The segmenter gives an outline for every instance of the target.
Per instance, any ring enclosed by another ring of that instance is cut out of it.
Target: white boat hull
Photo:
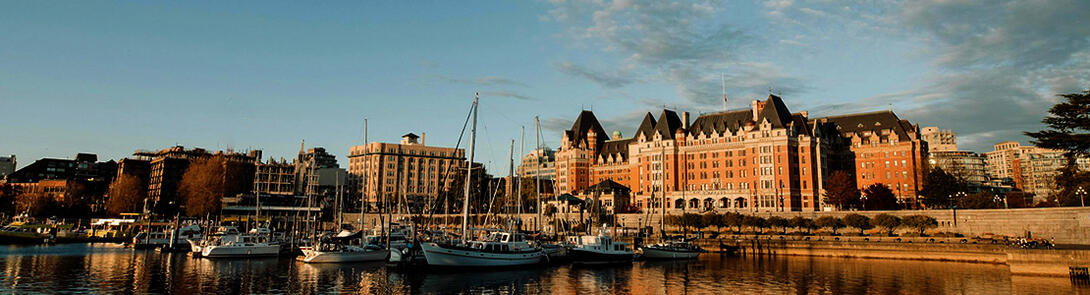
[[[690,259],[697,258],[701,252],[697,251],[675,251],[651,248],[646,248],[642,248],[642,257],[648,259]]]
[[[278,256],[280,247],[277,245],[262,245],[258,246],[205,246],[201,247],[201,256],[211,258],[245,257],[261,257]]]
[[[325,252],[312,250],[303,250],[304,255],[301,259],[307,263],[334,263],[357,262],[382,261],[386,259],[388,252],[387,250],[344,251]]]
[[[539,250],[531,252],[509,253],[496,253],[456,249],[447,248],[441,247],[434,243],[426,243],[422,245],[425,256],[429,265],[440,266],[483,267],[494,267],[511,266],[530,265],[540,263],[544,256],[543,251]]]

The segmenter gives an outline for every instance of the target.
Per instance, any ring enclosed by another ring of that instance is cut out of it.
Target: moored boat
[[[507,232],[493,232],[482,239],[459,243],[441,243],[432,242],[421,244],[428,265],[435,266],[460,267],[496,267],[530,265],[542,262],[545,257],[544,251],[540,248],[525,241],[521,234],[515,234]]]
[[[698,246],[689,242],[681,241],[676,242],[671,242],[655,244],[641,247],[641,258],[650,259],[691,259],[696,258],[702,253],[706,252],[705,250]]]
[[[569,240],[574,246],[568,251],[568,255],[572,262],[578,264],[597,264],[620,263],[631,262],[634,256],[633,250],[630,247],[629,243],[615,241],[602,229],[598,235],[591,235],[574,237],[570,237]]]
[[[270,242],[268,229],[257,229],[245,234],[240,233],[237,228],[230,226],[223,226],[214,234],[205,240],[189,240],[193,251],[203,257],[214,258],[225,258],[232,257],[243,258],[269,256],[278,256],[280,247],[278,244]]]

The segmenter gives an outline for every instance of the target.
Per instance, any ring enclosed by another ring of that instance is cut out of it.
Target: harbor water
[[[709,253],[696,260],[680,261],[639,261],[625,265],[585,267],[570,265],[543,266],[495,271],[449,270],[404,273],[388,271],[382,263],[311,265],[288,258],[241,259],[201,259],[182,254],[130,249],[114,244],[62,244],[29,246],[0,246],[0,266],[4,267],[0,281],[0,293],[34,294],[40,293],[135,294],[157,293],[286,294],[341,293],[389,294],[600,294],[861,294],[1090,294],[1090,287],[1066,278],[1049,278],[1012,276],[1005,265],[926,261],[799,257],[795,256],[762,257],[730,256]]]

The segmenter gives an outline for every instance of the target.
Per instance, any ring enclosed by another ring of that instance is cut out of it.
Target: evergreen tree
[[[1034,138],[1033,143],[1040,147],[1061,150],[1065,151],[1066,166],[1055,179],[1055,183],[1061,190],[1057,197],[1061,206],[1079,206],[1081,200],[1074,194],[1080,186],[1085,190],[1090,190],[1090,172],[1080,172],[1076,167],[1076,158],[1090,155],[1090,89],[1081,93],[1060,94],[1064,101],[1055,105],[1049,110],[1049,114],[1042,121],[1049,128],[1036,132],[1025,132],[1027,136]]]

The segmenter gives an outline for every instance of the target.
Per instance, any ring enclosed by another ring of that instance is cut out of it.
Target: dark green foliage
[[[869,186],[863,190],[864,197],[866,196],[863,208],[866,210],[895,210],[900,209],[900,207],[895,196],[888,186],[878,183]]]
[[[1090,190],[1090,172],[1081,172],[1077,169],[1076,162],[1077,157],[1090,155],[1090,89],[1081,93],[1060,94],[1065,100],[1053,106],[1049,111],[1049,115],[1041,121],[1047,125],[1048,129],[1036,132],[1025,132],[1027,136],[1034,138],[1033,143],[1040,147],[1061,150],[1065,151],[1066,164],[1060,174],[1056,176],[1055,181],[1060,191],[1054,199],[1049,201],[1056,202],[1061,206],[1079,206],[1083,201],[1076,192],[1080,187],[1084,190]]]
[[[883,213],[876,216],[872,219],[873,224],[886,230],[890,236],[897,228],[901,226],[901,220],[899,217],[892,215]]]
[[[799,229],[805,229],[809,234],[815,226],[814,221],[808,218],[803,217],[799,216],[795,216],[790,220],[791,226],[795,227]]]
[[[925,175],[924,184],[919,193],[924,197],[922,201],[927,206],[931,208],[948,208],[956,203],[954,199],[959,192],[965,192],[967,188],[966,184],[953,175],[947,173],[940,168],[933,168]]]
[[[791,222],[787,219],[782,217],[776,216],[775,216],[768,218],[768,224],[772,227],[776,227],[781,228],[781,232],[785,232],[787,227],[791,226]]]
[[[865,216],[858,214],[847,214],[843,219],[844,224],[859,229],[860,234],[863,234],[865,230],[870,229],[874,227],[871,223],[869,218]]]
[[[932,217],[924,215],[913,215],[902,218],[902,224],[907,227],[911,228],[916,229],[921,236],[927,229],[934,228],[938,226],[936,219]]]
[[[815,225],[824,228],[828,228],[832,229],[833,234],[837,234],[836,233],[838,229],[844,227],[844,223],[838,218],[830,216],[822,216],[814,221]]]

